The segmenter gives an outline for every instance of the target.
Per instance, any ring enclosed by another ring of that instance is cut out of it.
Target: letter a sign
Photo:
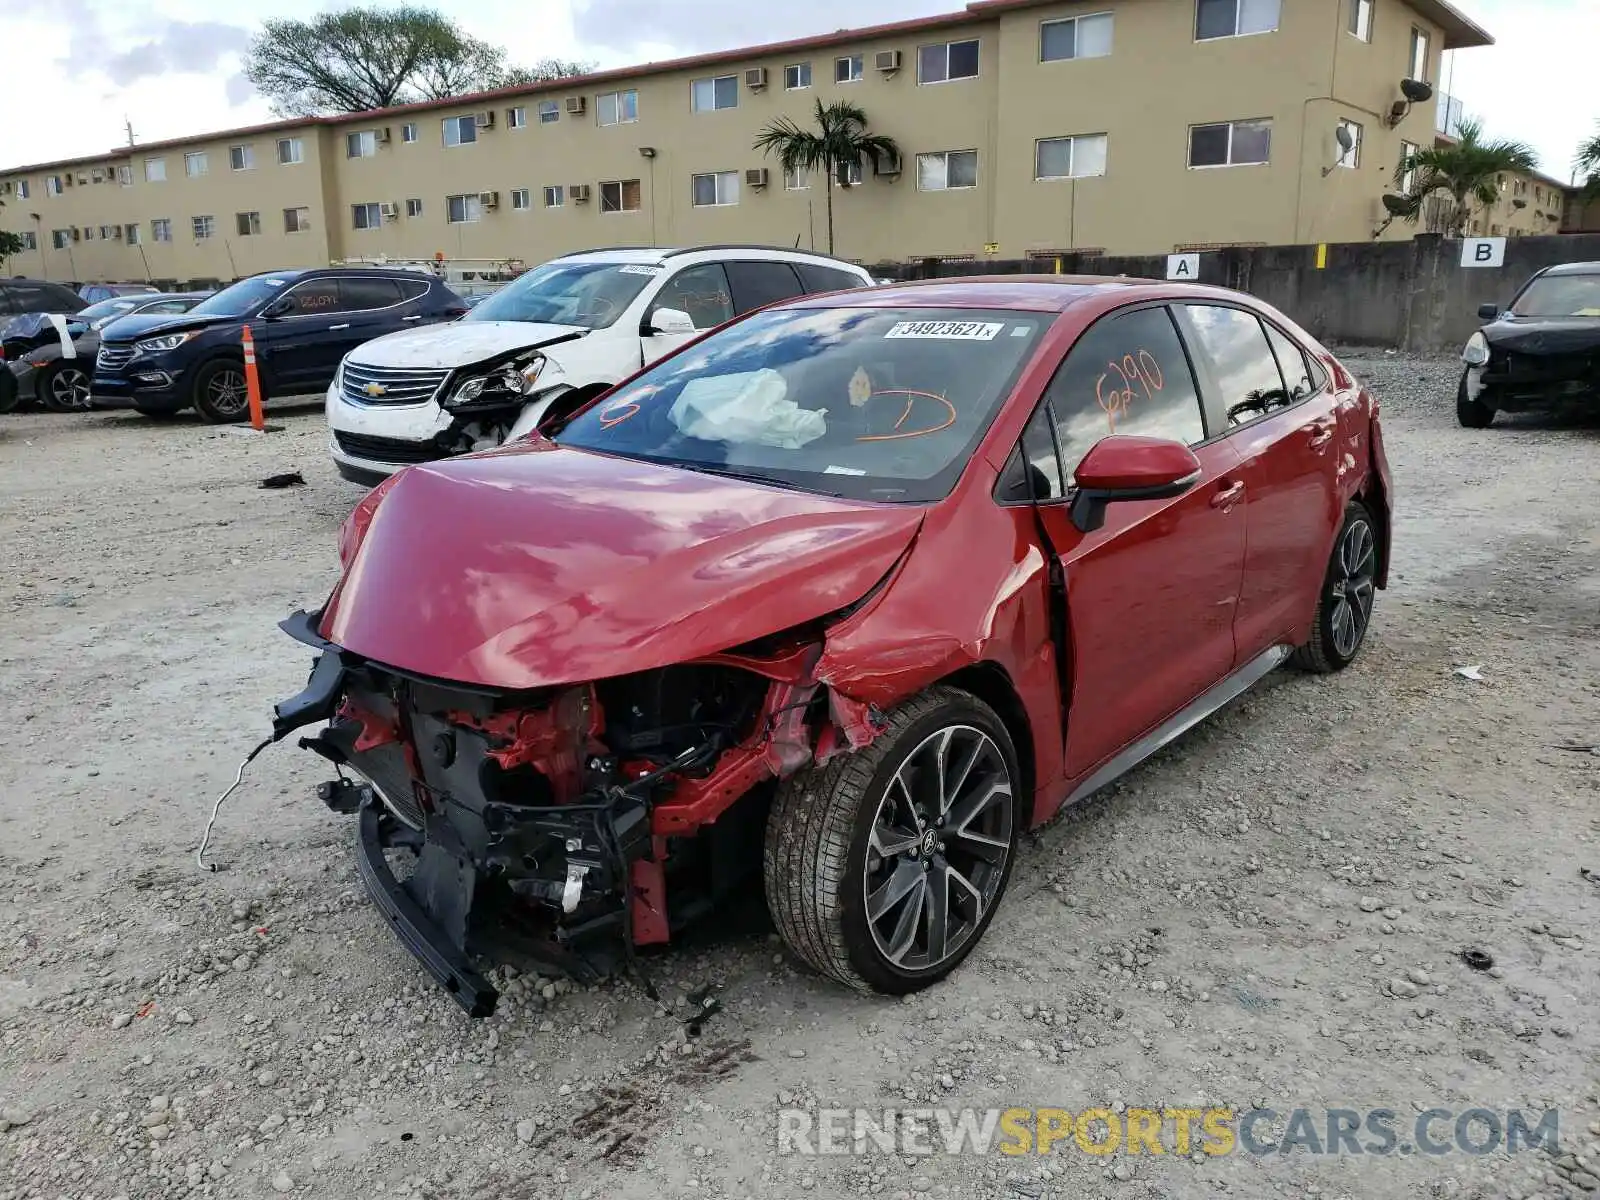
[[[1167,279],[1194,282],[1199,282],[1199,261],[1200,257],[1198,253],[1171,254],[1167,258]]]
[[[1504,264],[1507,238],[1501,237],[1463,239],[1463,246],[1461,264],[1462,268],[1501,268]]]

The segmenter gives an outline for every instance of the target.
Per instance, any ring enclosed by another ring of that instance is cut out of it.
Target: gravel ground
[[[219,824],[220,875],[197,873],[192,853],[210,803],[264,729],[270,704],[301,686],[309,658],[273,624],[333,583],[335,530],[360,493],[332,475],[319,412],[290,412],[269,436],[114,414],[0,417],[0,971],[0,1199],[200,1196],[679,1197],[854,1195],[965,1197],[1549,1197],[1591,1194],[1600,1157],[1599,887],[1600,757],[1563,748],[1599,743],[1600,426],[1528,419],[1473,433],[1454,425],[1452,362],[1351,357],[1382,400],[1399,501],[1394,577],[1362,661],[1333,679],[1282,674],[1038,836],[1021,858],[1001,917],[967,965],[942,985],[902,1003],[850,995],[791,968],[767,930],[729,922],[649,962],[669,1001],[710,982],[725,1004],[697,1039],[629,982],[590,990],[518,976],[496,1018],[472,1023],[428,983],[364,899],[352,862],[353,823],[325,813],[309,791],[323,775],[309,755],[278,746],[260,758]],[[1110,1156],[1059,1146],[1050,1156],[808,1157],[777,1153],[780,1106],[1255,1107],[1359,1109],[1560,1109],[1561,1154]],[[260,477],[296,468],[310,486],[263,492]],[[1496,969],[1475,973],[1457,955],[1464,946],[1489,950]]]

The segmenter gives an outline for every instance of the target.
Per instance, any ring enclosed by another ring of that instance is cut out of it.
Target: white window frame
[[[208,154],[204,151],[197,152],[186,152],[183,157],[185,174],[186,178],[198,178],[207,176],[209,172]]]
[[[865,79],[864,62],[864,54],[837,56],[834,61],[835,71],[834,80],[837,85],[860,83]],[[839,72],[840,64],[848,64],[846,77],[841,78]]]
[[[38,247],[36,235],[34,231],[30,230],[24,230],[20,235],[22,242],[22,248],[24,252],[36,251]]]
[[[283,210],[285,235],[292,235],[307,232],[310,227],[310,211],[309,206],[290,206]],[[295,214],[294,226],[290,228],[289,217],[291,213]],[[304,213],[304,220],[300,217]]]
[[[236,213],[236,231],[238,236],[261,236],[262,228],[259,211],[252,210],[250,211]]]
[[[603,181],[599,184],[601,197],[599,206],[601,215],[622,215],[630,213],[641,212],[643,208],[642,179],[620,179]],[[625,186],[630,183],[635,184],[638,189],[639,199],[639,206],[633,210],[621,206],[625,198]],[[609,210],[605,209],[604,194],[604,189],[609,186],[615,186],[618,190],[618,201],[619,207]]]
[[[1201,0],[1194,0],[1194,37],[1196,42],[1220,41],[1233,38],[1260,36],[1277,32],[1281,29],[1282,15],[1282,0],[1276,0],[1278,7],[1276,21],[1270,29],[1253,30],[1248,32],[1239,32],[1242,7],[1249,0],[1234,0],[1234,32],[1202,38],[1199,35],[1199,12]]]
[[[1034,178],[1036,182],[1053,182],[1104,177],[1108,171],[1109,149],[1109,139],[1105,132],[1038,138],[1035,142],[1035,173]],[[1046,175],[1041,173],[1040,160],[1043,145],[1066,142],[1069,147],[1069,173],[1065,175]],[[1097,172],[1081,172],[1077,171],[1078,142],[1096,138],[1106,145],[1105,155],[1106,167]]]
[[[446,148],[458,148],[477,143],[476,117],[469,114],[464,116],[449,117],[441,119],[441,131],[442,145]],[[456,132],[456,142],[450,141],[450,131],[453,127]],[[470,137],[463,137],[463,133],[468,130],[472,131]]]
[[[596,121],[602,127],[638,122],[638,89],[620,89],[615,91],[598,94],[596,102]],[[632,96],[632,116],[624,116],[624,97]],[[611,120],[606,119],[607,100],[611,101]]]
[[[740,199],[740,173],[736,171],[698,173],[691,176],[691,206],[697,208],[738,206]],[[700,202],[697,196],[697,184],[704,179],[712,180],[712,192],[714,199],[708,204]]]
[[[940,43],[932,43],[921,46],[916,49],[917,67],[917,84],[927,86],[972,80],[980,77],[982,46],[981,37],[957,39]],[[952,76],[950,72],[950,57],[953,46],[972,44],[977,48],[978,64],[972,75]],[[944,75],[940,78],[929,79],[923,77],[923,51],[928,50],[939,50],[943,49]]]
[[[112,235],[111,230],[115,227],[104,224],[99,227],[99,235],[102,240],[112,240]]]
[[[788,64],[784,67],[785,91],[809,90],[812,86],[812,65],[810,61]],[[799,80],[803,71],[804,82],[791,82],[791,79]]]
[[[407,198],[405,202],[405,214],[408,219],[422,217],[424,213],[424,207],[422,199],[418,198]]]
[[[1401,147],[1401,163],[1408,165],[1399,178],[1399,188],[1402,193],[1409,194],[1415,183],[1416,169],[1413,159],[1420,152],[1421,148],[1420,144],[1402,140]]]
[[[146,183],[165,182],[167,178],[164,158],[159,157],[155,158],[145,158],[144,163],[144,175]]]
[[[208,240],[215,236],[215,219],[213,215],[197,215],[191,217],[191,231],[195,240]]]
[[[528,123],[526,106],[512,106],[507,108],[507,129],[519,129],[526,128]]]
[[[243,143],[230,145],[228,149],[230,170],[234,172],[255,170],[254,148],[253,144]]]
[[[375,157],[377,152],[377,134],[375,130],[350,131],[346,136],[346,160]]]
[[[30,198],[29,180],[23,179],[17,181],[16,187],[18,200],[25,200]]]
[[[921,153],[916,156],[917,182],[918,191],[927,193],[972,190],[977,189],[979,178],[979,167],[978,152],[976,148],[966,148],[961,150]],[[951,157],[970,154],[973,158],[973,184],[950,186],[949,181],[950,163]],[[935,187],[923,187],[923,162],[931,162],[936,159],[943,160],[944,185]]]
[[[803,168],[784,171],[784,190],[789,191],[804,191],[810,189],[810,172]]]
[[[864,174],[861,162],[857,161],[845,165],[847,175],[849,179],[849,186],[860,186],[864,181]],[[838,188],[842,187],[837,178],[837,163],[834,170],[829,179],[829,187]]]
[[[125,187],[132,186],[132,172],[131,165],[123,164],[116,167],[118,185]],[[19,191],[19,198],[23,199],[27,198],[25,191]]]
[[[71,229],[52,229],[51,234],[51,240],[52,248],[58,250],[66,249],[71,243]]]
[[[1189,136],[1186,148],[1186,162],[1188,170],[1211,170],[1270,166],[1271,159],[1273,123],[1271,118],[1247,118],[1224,121],[1199,122],[1189,127]],[[1226,126],[1229,131],[1227,161],[1213,164],[1192,164],[1192,142],[1194,130],[1207,127]],[[1234,139],[1236,128],[1239,124],[1266,125],[1268,130],[1268,158],[1259,161],[1239,162],[1232,161]]]
[[[358,202],[351,204],[352,224],[351,228],[355,231],[369,231],[381,228],[383,221],[380,202]],[[364,216],[366,223],[361,223]]]
[[[1361,124],[1347,118],[1341,118],[1338,127],[1351,131],[1352,145],[1348,152],[1341,149],[1336,164],[1337,168],[1358,169],[1361,164],[1361,155],[1364,138],[1364,129]]]
[[[739,76],[735,74],[702,77],[691,81],[691,112],[697,114],[724,111],[730,111],[739,107]],[[717,84],[726,81],[733,85],[733,103],[725,106],[717,104]],[[703,84],[710,85],[712,104],[709,108],[699,106],[698,88]]]
[[[58,197],[62,195],[64,191],[64,187],[62,177],[58,175],[46,176],[46,197]]]
[[[419,130],[417,122],[407,122],[401,125],[402,144],[415,144],[419,139]]]
[[[1411,38],[1408,49],[1408,77],[1430,83],[1429,76],[1431,53],[1431,33],[1413,24],[1411,28]],[[1421,73],[1415,73],[1417,68],[1417,53],[1420,44],[1421,50]]]
[[[124,228],[124,240],[126,244],[136,246],[142,244],[142,226],[136,222],[127,224]]]
[[[1368,44],[1372,43],[1376,0],[1348,0],[1349,12],[1346,29],[1349,34],[1358,40]]]
[[[151,241],[158,243],[171,243],[173,239],[170,218],[152,218],[151,223]]]
[[[1080,14],[1072,17],[1042,20],[1039,24],[1038,45],[1038,60],[1041,64],[1078,61],[1111,56],[1114,50],[1108,50],[1105,54],[1085,55],[1081,54],[1077,51],[1081,41],[1077,26],[1082,22],[1103,19],[1112,25],[1112,41],[1114,46],[1115,30],[1114,13],[1109,11]],[[1045,30],[1051,26],[1074,25],[1074,52],[1071,56],[1063,58],[1046,58],[1044,54]]]
[[[548,124],[560,122],[561,110],[560,102],[556,100],[542,100],[536,104],[536,115],[540,124]]]
[[[446,224],[457,224],[476,223],[482,220],[482,211],[478,193],[471,192],[446,196]],[[452,207],[453,201],[460,201],[460,218],[453,216]]]
[[[295,137],[277,139],[276,150],[278,165],[298,165],[304,163],[304,148],[302,139]],[[285,157],[286,147],[289,156]]]
[[[565,185],[545,185],[543,189],[543,204],[545,208],[563,208],[565,204]]]
[[[513,211],[531,211],[531,193],[529,188],[516,188],[510,190],[511,207]]]

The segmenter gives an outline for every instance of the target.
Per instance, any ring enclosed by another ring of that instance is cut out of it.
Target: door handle
[[[350,323],[343,323],[330,326],[328,331],[335,331],[344,330],[350,328]]]
[[[1337,427],[1336,422],[1316,422],[1309,427],[1311,434],[1309,441],[1310,448],[1319,449],[1330,443],[1334,438]]]
[[[420,314],[403,317],[402,321],[418,321],[422,319]]]
[[[1246,489],[1244,482],[1235,482],[1215,493],[1210,500],[1211,507],[1222,510],[1226,512],[1236,505],[1243,497]]]

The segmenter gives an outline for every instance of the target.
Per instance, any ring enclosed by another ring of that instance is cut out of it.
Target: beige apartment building
[[[515,258],[531,263],[574,249],[611,245],[756,242],[827,249],[824,179],[789,177],[751,146],[761,130],[779,115],[807,123],[814,101],[850,100],[865,109],[871,130],[896,139],[904,161],[866,165],[858,186],[833,188],[836,253],[864,262],[932,257],[1015,258],[1074,250],[1137,254],[1226,245],[1368,240],[1384,219],[1381,199],[1403,154],[1434,139],[1434,101],[1406,102],[1402,80],[1438,81],[1443,51],[1490,45],[1491,37],[1443,0],[978,0],[959,12],[429,104],[267,125],[111,151],[104,155],[0,171],[0,226],[22,233],[33,246],[10,261],[9,271],[60,279],[224,280],[261,271],[359,257]],[[1414,229],[1397,222],[1382,237],[1408,238]]]

